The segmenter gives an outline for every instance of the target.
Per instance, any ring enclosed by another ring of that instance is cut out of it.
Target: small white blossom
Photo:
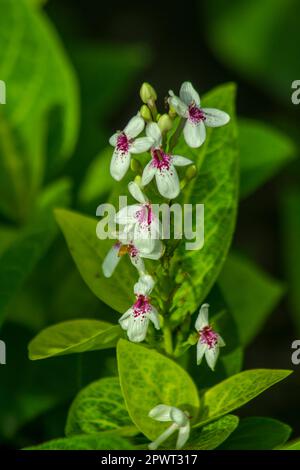
[[[199,334],[199,339],[197,345],[197,363],[199,366],[205,354],[206,361],[209,367],[214,370],[219,354],[219,348],[225,346],[225,343],[220,335],[213,330],[208,321],[208,314],[209,304],[203,304],[200,309],[197,319],[195,323],[195,327]]]
[[[128,254],[131,261],[140,274],[146,273],[143,258],[157,260],[163,255],[164,247],[160,240],[156,240],[152,251],[149,253],[139,249],[135,246],[133,240],[129,240],[124,243],[117,241],[111,248],[108,252],[102,264],[102,268],[104,276],[108,278],[111,277],[123,255]]]
[[[123,231],[121,237],[130,237],[132,238],[137,249],[144,253],[150,254],[156,249],[157,243],[160,237],[160,225],[158,217],[154,213],[151,203],[145,196],[138,185],[134,182],[130,182],[128,188],[131,194],[139,203],[125,207],[118,212],[115,217],[115,222],[121,225]]]
[[[143,274],[133,288],[136,296],[136,300],[132,307],[125,312],[123,316],[118,320],[122,328],[127,331],[127,335],[130,341],[135,342],[141,342],[145,339],[150,320],[156,329],[160,329],[160,325],[158,313],[156,309],[150,303],[149,295],[154,287],[154,279],[148,274]]]
[[[149,413],[149,417],[162,422],[172,422],[171,426],[166,429],[159,437],[148,446],[150,450],[155,450],[166,440],[175,432],[178,430],[178,436],[176,444],[176,449],[180,449],[184,446],[188,439],[190,434],[190,426],[189,415],[186,411],[184,412],[179,409],[175,407],[160,404],[153,408]]]
[[[175,166],[186,166],[194,162],[182,156],[176,155],[171,155],[164,152],[162,148],[162,133],[157,123],[149,123],[146,128],[146,134],[153,142],[151,148],[151,154],[152,158],[144,169],[142,177],[142,185],[144,186],[148,184],[153,178],[155,176],[157,187],[161,195],[169,199],[173,199],[178,196],[180,189],[180,185],[178,175]]]
[[[110,168],[110,173],[115,180],[120,181],[126,173],[130,165],[131,154],[138,154],[149,150],[151,143],[151,139],[148,137],[135,138],[144,130],[145,123],[141,116],[136,115],[132,118],[127,125],[124,130],[116,133],[109,139],[109,143],[115,148],[112,158]]]
[[[186,143],[192,148],[196,148],[201,146],[205,140],[206,136],[206,131],[205,127],[217,127],[222,126],[228,123],[231,117],[226,112],[213,108],[200,108],[200,99],[199,95],[190,82],[184,82],[180,89],[179,97],[174,95],[173,91],[169,91],[170,96],[169,103],[175,110],[179,116],[186,119],[186,121],[183,132]]]

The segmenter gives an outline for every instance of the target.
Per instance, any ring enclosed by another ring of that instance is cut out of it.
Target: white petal
[[[193,163],[193,161],[185,157],[177,155],[173,155],[172,157],[172,161],[173,165],[180,166],[186,166]]]
[[[148,415],[149,417],[158,421],[166,422],[167,421],[171,421],[171,416],[170,418],[171,411],[173,407],[167,405],[161,404],[160,404],[151,409]]]
[[[120,245],[118,244],[114,244],[107,254],[102,264],[102,268],[104,276],[108,278],[112,276],[113,273],[121,258],[118,256]]]
[[[123,207],[115,216],[115,221],[116,223],[128,226],[128,224],[135,224],[136,222],[136,214],[141,208],[142,207],[138,204],[134,204],[132,205]],[[124,227],[125,232],[126,234],[126,227]]]
[[[188,114],[188,106],[179,98],[173,94],[173,95],[169,96],[171,97],[167,100],[169,101],[169,105],[173,107],[179,116],[186,118],[187,118]]]
[[[188,422],[186,426],[180,428],[178,434],[178,436],[176,444],[176,449],[180,449],[183,448],[189,438],[190,434],[190,423]]]
[[[214,370],[219,354],[219,348],[217,344],[215,347],[209,348],[206,349],[205,355],[208,366],[213,370]]]
[[[195,124],[189,120],[187,120],[185,124],[183,132],[186,143],[192,148],[197,148],[201,146],[205,140],[206,136],[206,132],[204,123],[201,121],[197,124]]]
[[[153,248],[151,252],[146,252],[140,251],[140,256],[147,259],[157,260],[160,259],[164,252],[164,246],[161,240],[155,240],[154,243]]]
[[[209,324],[208,322],[209,304],[206,303],[202,305],[199,311],[199,313],[195,323],[195,327],[197,331],[200,331],[201,329]]]
[[[110,171],[111,175],[115,180],[119,181],[123,178],[127,171],[130,165],[131,156],[129,152],[127,153],[123,153],[119,152],[115,149],[114,153],[113,154],[110,166]]]
[[[148,317],[151,322],[153,323],[154,327],[158,330],[160,329],[160,325],[159,316],[157,310],[152,306],[150,307],[152,307],[150,312],[148,313]]]
[[[130,341],[135,342],[141,342],[145,339],[149,323],[149,319],[146,317],[144,318],[140,316],[134,319],[131,315],[129,322],[127,330],[127,334]]]
[[[204,355],[207,348],[207,345],[203,343],[199,340],[197,344],[197,365],[200,365],[202,361]]]
[[[135,200],[136,198],[136,200],[141,203],[145,203],[147,201],[145,197],[145,196],[141,190],[141,189],[137,183],[132,181],[128,185],[128,189],[131,194]]]
[[[185,104],[190,105],[193,101],[196,105],[200,106],[200,99],[199,95],[191,83],[187,81],[183,83],[180,89],[180,98]]]
[[[161,144],[162,140],[162,136],[161,131],[157,123],[149,123],[146,128],[146,134],[152,141],[152,146],[155,147],[159,147]]]
[[[114,134],[110,137],[109,141],[110,145],[114,146],[115,147],[117,143],[118,135],[119,137],[119,132],[118,132]]]
[[[205,125],[208,127],[217,127],[222,126],[228,123],[230,119],[230,117],[226,112],[213,108],[203,108],[202,111],[204,112],[205,116]]]
[[[121,317],[119,320],[120,326],[123,328],[121,329],[127,330],[129,323],[129,321],[133,313],[133,309],[132,307],[126,311]]]
[[[144,295],[148,296],[151,292],[155,284],[155,282],[153,278],[148,274],[144,274],[142,275],[141,275],[138,281],[134,286],[134,293],[137,295]]]
[[[148,445],[148,448],[151,450],[155,450],[166,440],[178,429],[178,426],[174,423],[169,427],[154,441]]]
[[[137,154],[142,153],[148,150],[149,150],[152,145],[152,139],[151,139],[147,137],[141,137],[143,138],[138,138],[134,140],[130,147],[130,152],[133,154]]]
[[[135,245],[138,249],[140,253],[143,253],[143,257],[145,257],[145,254],[153,252],[153,251],[155,244],[155,239],[152,237],[151,232],[147,227],[142,226],[138,224],[135,224],[134,229],[134,237],[133,235]]]
[[[173,422],[177,424],[180,427],[185,426],[187,425],[189,421],[187,415],[181,410],[175,407],[172,407],[170,415]]]
[[[145,186],[152,180],[156,172],[156,168],[152,165],[152,159],[145,167],[143,171],[142,178],[142,185]]]
[[[139,274],[141,274],[145,273],[145,267],[144,263],[142,259],[139,255],[135,255],[137,256],[130,256],[130,259],[134,267],[138,270]]]
[[[161,171],[157,171],[155,176],[158,189],[161,195],[169,199],[173,199],[179,195],[180,191],[180,185],[178,176],[175,167],[171,164],[168,170],[165,169]]]
[[[134,138],[142,132],[145,124],[143,119],[139,116],[134,116],[128,123],[124,130],[125,133],[128,137],[133,138]]]

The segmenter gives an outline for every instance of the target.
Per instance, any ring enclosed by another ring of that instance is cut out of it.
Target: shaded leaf
[[[225,300],[235,321],[237,327],[240,340],[244,346],[248,344],[260,331],[269,315],[278,303],[284,292],[284,288],[282,284],[265,273],[253,263],[246,258],[231,252],[226,261],[219,277],[218,282]]]
[[[234,431],[237,427],[239,422],[239,418],[233,415],[228,415],[220,419],[204,426],[202,428],[192,429],[191,435],[186,446],[185,445],[184,449],[189,450],[211,450],[216,448],[230,436]]]
[[[282,445],[289,439],[292,430],[289,426],[275,419],[261,417],[249,417],[241,420],[237,428],[223,444],[217,449],[228,450],[271,450],[278,446]]]
[[[73,437],[56,439],[36,446],[28,447],[23,450],[129,450],[134,448],[128,441],[121,437],[112,433],[97,433],[97,434],[74,436]]]

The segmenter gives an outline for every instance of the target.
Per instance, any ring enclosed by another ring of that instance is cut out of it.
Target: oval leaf
[[[49,327],[40,332],[29,344],[29,359],[34,360],[44,359],[50,357],[96,350],[111,348],[115,346],[122,332],[121,328],[117,325],[113,325],[109,323],[91,319],[85,319],[83,320],[75,320],[63,322]]]
[[[178,365],[170,359],[155,351],[125,340],[120,340],[117,347],[118,366],[121,386],[128,411],[131,418],[140,431],[144,433],[149,439],[154,439],[168,427],[171,423],[162,423],[154,420],[148,417],[149,411],[158,404],[163,404],[177,407],[183,410],[187,410],[195,420],[199,407],[199,399],[197,390],[190,376]]]

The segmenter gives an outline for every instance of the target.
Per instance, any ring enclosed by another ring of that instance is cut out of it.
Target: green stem
[[[170,140],[169,147],[169,152],[171,152],[176,145],[177,143],[184,126],[185,120],[182,118],[180,118],[178,125],[175,132],[171,138]]]
[[[164,337],[164,345],[166,353],[171,356],[173,355],[173,348],[172,333],[170,327],[166,324],[165,324],[163,329]]]

